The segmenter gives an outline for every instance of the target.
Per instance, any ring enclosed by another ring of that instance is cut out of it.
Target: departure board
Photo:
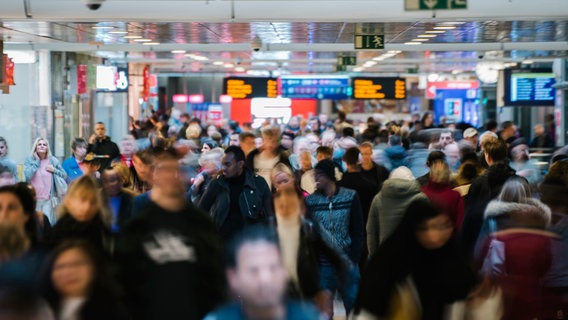
[[[553,86],[556,81],[553,73],[549,70],[543,70],[530,69],[526,70],[509,70],[506,72],[505,83],[505,101],[507,105],[530,106],[550,106],[554,105],[555,95],[555,90]]]
[[[327,99],[336,100],[347,99],[351,94],[351,88],[349,85],[349,77],[338,77],[328,76],[324,77],[306,76],[287,76],[281,78],[282,92],[282,96],[288,98],[311,99]]]
[[[260,77],[228,77],[224,79],[223,86],[223,93],[230,96],[234,99],[249,99],[257,97],[261,97],[276,98],[278,94],[278,84],[276,78]]]
[[[383,78],[379,77],[359,77],[355,78],[352,78],[353,94],[353,99],[406,99],[406,82],[404,78],[387,77]]]

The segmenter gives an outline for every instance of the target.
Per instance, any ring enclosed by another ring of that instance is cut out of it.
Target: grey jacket
[[[366,228],[367,234],[367,243],[370,257],[375,254],[379,246],[396,228],[402,219],[409,205],[414,201],[421,199],[427,199],[426,195],[422,193],[418,182],[414,180],[389,179],[385,181],[381,190],[374,198],[371,204],[368,220]]]
[[[245,179],[243,189],[239,198],[239,205],[241,212],[247,221],[256,222],[268,221],[268,219],[274,217],[274,213],[272,203],[272,194],[265,180],[261,177],[252,173],[249,169],[245,169]],[[224,177],[221,175],[210,183],[200,200],[199,207],[210,214],[214,220],[217,229],[221,228],[228,216],[230,207],[230,193],[229,184]]]
[[[40,161],[32,156],[30,156],[25,159],[24,166],[24,177],[26,182],[30,182],[32,178],[39,168],[40,166]],[[50,155],[49,159],[50,165],[52,165],[55,170],[53,174],[59,176],[65,180],[68,177],[60,162],[56,157]],[[54,193],[54,187],[51,190],[51,196],[54,196],[53,191]]]

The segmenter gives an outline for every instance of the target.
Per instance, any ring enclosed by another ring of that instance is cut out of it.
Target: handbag
[[[488,221],[491,234],[491,238],[486,256],[485,257],[481,269],[482,274],[489,276],[491,279],[497,276],[501,276],[506,274],[505,267],[505,246],[504,242],[500,241],[495,237],[496,227],[496,223],[494,219],[489,219]]]
[[[68,186],[66,180],[59,176],[54,173],[53,175],[53,179],[54,193],[57,197],[62,198],[64,197],[68,189]]]

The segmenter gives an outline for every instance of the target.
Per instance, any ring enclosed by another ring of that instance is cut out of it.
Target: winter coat
[[[369,256],[375,254],[379,246],[395,229],[401,220],[409,205],[416,200],[426,198],[425,194],[421,192],[418,182],[399,179],[387,179],[384,183],[380,192],[374,197],[370,208],[368,220],[366,227],[367,235],[367,243],[369,251]]]
[[[456,228],[455,230],[459,231],[463,221],[464,207],[463,200],[459,192],[453,190],[449,185],[437,183],[430,181],[428,184],[422,187],[422,192],[429,198],[433,205],[443,212],[447,214]]]
[[[40,166],[40,160],[33,157],[34,156],[30,156],[25,159],[24,166],[24,175],[25,181],[30,182],[32,178],[39,168]],[[53,174],[58,176],[64,179],[67,179],[67,175],[57,158],[53,156],[49,156],[49,162],[51,166],[53,166],[55,170]],[[51,197],[55,196],[54,192],[56,188],[51,188]]]
[[[390,168],[387,168],[391,171],[401,166],[403,166],[407,155],[406,153],[406,149],[403,148],[405,147],[398,145],[400,146],[393,146],[387,147],[384,151],[385,154],[389,160],[390,164]]]
[[[110,137],[107,136],[103,139],[99,139],[97,138],[94,144],[89,144],[88,148],[88,152],[92,152],[96,155],[103,156],[108,156],[104,158],[100,158],[100,167],[99,172],[107,168],[115,158],[120,158],[120,152],[118,147],[115,143],[111,141]]]
[[[547,313],[549,301],[543,294],[543,280],[552,264],[552,243],[559,240],[559,236],[544,230],[550,221],[550,209],[538,200],[529,199],[527,203],[516,203],[494,200],[488,204],[484,214],[486,219],[494,219],[497,231],[486,237],[482,242],[481,248],[476,257],[477,266],[481,266],[487,254],[491,240],[497,240],[504,243],[504,274],[494,275],[494,280],[503,289],[504,307],[504,319],[526,319],[543,318]]]

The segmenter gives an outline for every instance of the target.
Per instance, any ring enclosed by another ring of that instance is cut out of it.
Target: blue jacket
[[[74,156],[72,156],[68,158],[62,163],[63,170],[64,169],[67,174],[67,181],[70,182],[82,176],[84,174],[83,173],[78,164]]]
[[[286,320],[295,320],[299,319],[306,320],[313,320],[324,319],[324,318],[313,305],[307,303],[289,302],[286,303]],[[220,308],[207,315],[203,320],[245,320],[246,318],[240,305],[236,303],[230,304]]]

